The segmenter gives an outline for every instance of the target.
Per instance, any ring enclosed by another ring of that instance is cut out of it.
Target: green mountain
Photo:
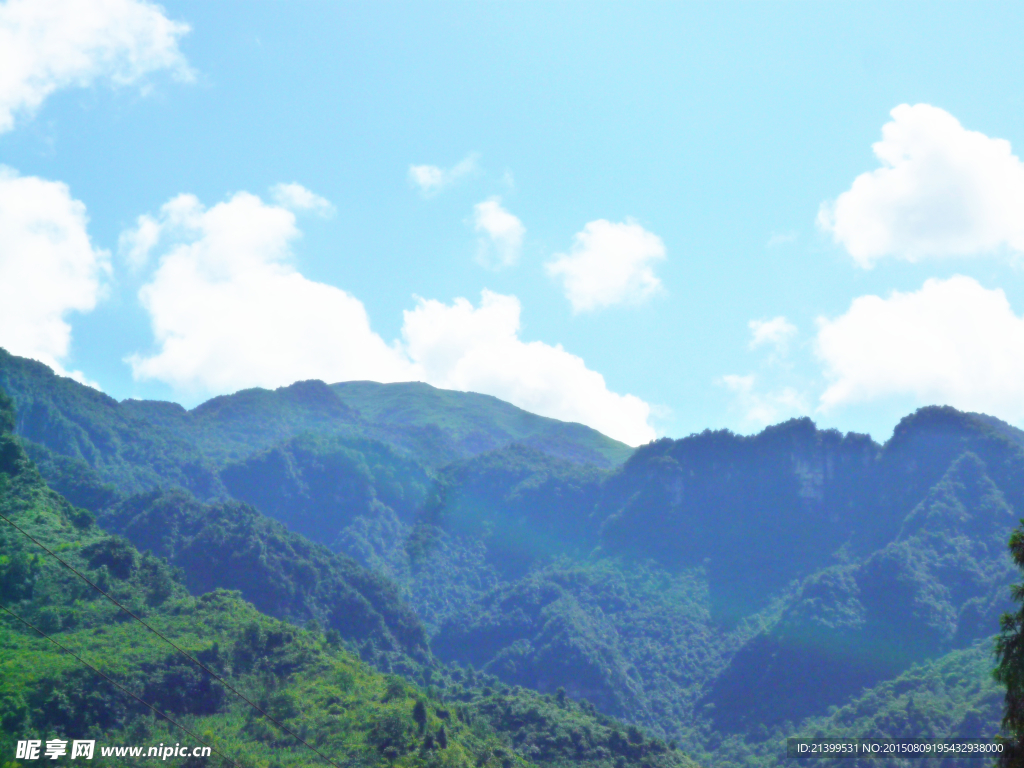
[[[182,571],[185,585],[192,594],[202,594],[219,589],[237,590],[261,612],[302,626],[313,621],[323,628],[336,630],[344,637],[386,651],[400,651],[424,660],[427,649],[427,636],[416,614],[402,601],[393,582],[366,570],[352,559],[315,544],[245,504],[231,501],[205,505],[181,490],[137,495],[115,506],[102,516],[99,523],[108,531],[124,535],[137,548],[163,558]]]
[[[618,463],[579,425],[548,424],[492,399],[407,385],[301,383],[278,391],[248,390],[186,411],[170,404],[114,402],[27,361],[0,356],[0,387],[13,380],[24,447],[53,488],[97,514],[98,522],[181,568],[189,590],[237,589],[260,610],[296,625],[314,621],[372,664],[475,708],[530,754],[549,755],[551,742],[574,754],[644,760],[674,740],[707,765],[777,764],[785,736],[862,727],[890,733],[925,722],[929,735],[990,736],[998,731],[1000,687],[990,679],[991,644],[1017,575],[1006,549],[1010,533],[1024,512],[1024,433],[989,416],[927,407],[905,418],[883,446],[862,435],[819,429],[808,419],[789,420],[750,437],[711,431],[643,446]],[[649,729],[642,741],[597,729],[610,716]],[[568,722],[590,716],[589,731]]]
[[[514,766],[689,768],[693,764],[673,746],[597,714],[591,706],[520,690],[463,687],[447,670],[435,679],[427,666],[419,674],[431,680],[428,691],[366,665],[342,646],[363,635],[403,638],[402,617],[374,613],[345,582],[390,599],[386,587],[352,563],[312,546],[239,504],[207,507],[179,493],[137,498],[110,511],[110,520],[166,551],[189,569],[188,576],[161,558],[101,529],[88,511],[76,508],[48,487],[9,429],[14,423],[5,397],[0,393],[0,516],[0,565],[0,749],[8,766],[17,739],[96,739],[96,764],[121,765],[125,760],[101,755],[103,746],[210,745],[216,752],[210,761],[170,758],[167,765],[230,764],[219,756],[246,767],[323,765],[326,761],[296,737],[334,761],[348,765],[507,768]],[[232,564],[242,574],[243,586],[266,599],[280,598],[287,586],[273,580],[275,569],[294,575],[297,587],[308,582],[308,569],[319,569],[319,593],[300,603],[314,613],[322,600],[347,601],[341,632],[299,628],[260,613],[237,593],[219,589],[194,597],[187,590],[204,571],[211,582],[229,578],[219,557],[234,553],[243,559]],[[71,571],[76,569],[160,634],[149,631]],[[185,726],[194,736],[152,713],[140,700]],[[233,691],[241,693],[288,731],[282,730]],[[267,547],[258,554],[239,545],[238,539]],[[173,647],[171,642],[217,675],[210,675]],[[53,638],[45,639],[16,617]],[[408,645],[418,644],[414,625]],[[283,548],[278,558],[265,549]],[[209,556],[203,565],[197,545]]]
[[[1011,607],[1009,586],[1016,576],[1005,544],[1023,509],[1020,478],[1024,477],[1024,451],[1008,426],[946,408],[930,408],[906,418],[884,447],[863,436],[817,430],[807,419],[788,422],[751,437],[709,432],[678,441],[662,440],[639,449],[622,467],[610,473],[560,465],[553,459],[508,449],[450,465],[444,472],[443,494],[409,536],[433,592],[407,591],[421,615],[441,615],[431,647],[443,659],[468,661],[510,683],[550,690],[556,685],[596,702],[602,710],[652,727],[719,761],[731,734],[756,741],[787,722],[793,731],[912,668],[987,639],[998,631],[999,614]],[[975,722],[977,736],[999,730],[992,709]],[[533,489],[544,489],[542,503],[530,499]]]
[[[373,382],[345,382],[332,385],[332,389],[344,403],[357,411],[371,423],[406,429],[441,430],[457,447],[461,458],[495,450],[514,443],[536,448],[544,453],[577,462],[605,466],[615,466],[626,460],[632,452],[631,448],[580,424],[567,423],[535,415],[488,395],[441,390],[422,383],[381,384]]]
[[[710,754],[701,757],[728,765],[773,766],[779,764],[779,755],[785,754],[787,738],[870,738],[886,739],[991,737],[1003,711],[1005,690],[991,678],[993,637],[912,667],[898,676],[860,692],[841,707],[830,707],[828,714],[807,719],[798,728],[787,723],[764,729],[760,739],[750,739],[736,733],[714,741],[714,757]],[[851,768],[869,768],[884,765],[890,768],[909,768],[922,764],[920,759],[884,759],[872,758],[843,760],[842,764]],[[986,764],[984,760],[956,758],[929,759],[927,765],[945,768]],[[820,768],[836,765],[835,759],[805,758],[799,764]]]
[[[331,437],[307,433],[269,449],[252,454],[243,460],[226,464],[218,474],[226,490],[236,498],[253,503],[294,530],[318,542],[333,546],[344,529],[358,521],[386,517],[410,523],[425,504],[434,482],[434,473],[391,446],[372,440]]]
[[[218,468],[306,433],[382,443],[430,468],[518,442],[573,461],[612,467],[629,456],[631,449],[587,427],[536,416],[489,396],[444,391],[422,384],[347,383],[330,386],[318,381],[301,382],[275,390],[252,389],[213,399],[189,411],[174,403],[128,400],[121,403],[93,389],[54,374],[47,366],[0,350],[0,387],[13,399],[18,417],[18,434],[75,465],[79,475],[92,475],[94,484],[111,483],[122,493],[130,494],[172,485],[183,487],[205,501],[225,494],[217,474]]]

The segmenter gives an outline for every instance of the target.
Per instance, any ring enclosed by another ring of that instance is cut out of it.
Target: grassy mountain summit
[[[465,457],[498,449],[514,443],[530,446],[550,455],[577,462],[606,467],[619,465],[629,457],[633,449],[586,426],[535,415],[489,395],[440,389],[418,382],[383,384],[372,382],[342,382],[331,387],[343,402],[357,411],[370,422],[404,427],[439,428],[453,439]]]
[[[442,390],[421,383],[389,384],[350,382],[330,386],[318,381],[305,381],[271,391],[257,388],[214,398],[189,411],[174,403],[130,400],[119,402],[96,390],[55,374],[42,363],[15,356],[0,349],[0,387],[14,400],[18,420],[17,431],[23,437],[96,473],[97,480],[114,484],[125,494],[174,485],[186,488],[203,500],[226,494],[217,474],[218,468],[306,433],[356,440],[367,439],[383,443],[430,469],[518,442],[568,460],[610,467],[623,462],[633,450],[585,426],[537,416],[490,396]]]

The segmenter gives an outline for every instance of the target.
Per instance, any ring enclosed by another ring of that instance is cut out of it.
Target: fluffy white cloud
[[[414,310],[405,312],[402,332],[408,354],[418,367],[424,380],[438,387],[491,394],[532,412],[564,420],[583,423],[627,444],[636,445],[652,440],[657,435],[649,424],[650,406],[638,397],[610,392],[602,375],[587,368],[582,359],[565,351],[560,345],[551,346],[538,341],[524,342],[519,337],[521,304],[514,296],[505,296],[484,290],[478,309],[465,299],[456,299],[452,305],[422,299]]]
[[[519,219],[504,208],[498,196],[474,205],[474,229],[483,236],[479,239],[477,258],[480,264],[488,267],[497,268],[514,265],[518,261],[525,232],[525,228]]]
[[[768,320],[752,320],[748,323],[752,336],[748,348],[755,349],[767,345],[774,347],[777,351],[784,351],[789,341],[797,332],[797,328],[782,315]]]
[[[947,280],[929,279],[918,292],[893,292],[888,298],[870,295],[856,298],[845,314],[831,321],[820,317],[816,348],[830,383],[820,399],[824,409],[849,403],[872,401],[889,396],[912,396],[923,404],[947,404],[962,409],[986,412],[1014,422],[1024,417],[1024,320],[1013,312],[1002,289],[988,290],[969,277],[955,276]]]
[[[632,220],[621,223],[598,220],[586,224],[583,230],[575,235],[569,254],[556,254],[555,259],[544,266],[548,274],[563,281],[565,293],[575,312],[590,311],[622,303],[639,304],[661,288],[661,282],[653,271],[652,264],[665,258],[665,248],[661,239]]]
[[[71,328],[66,319],[70,312],[87,312],[93,309],[101,296],[104,277],[110,272],[109,253],[93,246],[87,231],[88,220],[84,204],[72,198],[66,184],[21,175],[0,165],[0,345],[12,353],[44,362],[58,372],[85,381],[79,372],[66,373],[60,363],[68,354],[71,341]]]
[[[298,183],[280,183],[271,188],[271,196],[278,205],[293,211],[310,211],[324,217],[329,217],[335,213],[334,207],[327,199],[312,192]]]
[[[158,244],[162,228],[160,222],[147,214],[138,216],[136,223],[136,228],[122,232],[119,238],[119,251],[134,271],[143,267],[148,260],[150,252]]]
[[[857,177],[850,188],[830,204],[822,205],[818,224],[835,238],[861,266],[867,268],[886,255],[914,261],[933,256],[968,256],[1001,250],[1024,251],[1024,165],[1012,152],[1010,142],[967,130],[949,113],[927,104],[901,105],[891,111],[893,120],[883,127],[883,139],[872,147],[883,167]]]
[[[182,195],[166,204],[163,209],[163,216],[159,220],[148,214],[139,215],[135,228],[121,233],[119,240],[119,251],[133,269],[137,270],[147,263],[151,252],[156,246],[169,226],[179,225],[190,216],[189,210],[197,203],[192,196]],[[297,183],[279,183],[270,188],[270,198],[281,208],[294,212],[310,212],[326,218],[334,215],[336,211],[331,202]]]
[[[241,192],[208,210],[191,194],[168,201],[157,216],[140,217],[139,228],[122,236],[126,247],[142,263],[155,248],[160,258],[150,281],[140,290],[140,301],[149,312],[158,349],[150,356],[136,355],[128,359],[137,378],[161,380],[198,394],[224,393],[251,386],[275,387],[310,377],[333,381],[360,379],[383,381],[421,380],[439,387],[489,393],[542,415],[584,423],[622,441],[637,445],[656,436],[648,423],[650,407],[638,398],[609,391],[602,376],[560,347],[518,339],[520,308],[518,299],[485,291],[478,309],[462,298],[450,305],[421,299],[415,309],[405,312],[401,341],[390,345],[373,332],[362,303],[338,288],[308,280],[294,267],[291,245],[299,235],[293,212]]]
[[[252,386],[276,387],[299,379],[316,378],[331,381],[371,378],[382,382],[415,378],[412,367],[396,348],[388,345],[372,331],[364,307],[357,299],[337,288],[308,280],[292,264],[291,244],[299,235],[292,212],[281,206],[268,205],[250,193],[241,193],[206,210],[194,196],[182,195],[163,206],[158,219],[143,220],[146,227],[155,221],[159,228],[157,241],[165,246],[152,280],[140,290],[139,299],[150,314],[158,351],[150,356],[135,355],[128,359],[137,378],[162,380],[184,390],[219,393]],[[152,233],[129,235],[128,240],[152,242]]]
[[[410,182],[417,187],[424,197],[434,196],[460,179],[476,171],[478,166],[479,154],[472,153],[450,169],[444,169],[437,166],[427,165],[411,165],[408,174]]]
[[[733,394],[735,407],[740,411],[743,421],[750,425],[759,428],[794,416],[806,414],[809,410],[805,397],[793,387],[784,387],[772,392],[758,392],[756,377],[751,375],[726,375],[721,378],[720,383]]]
[[[32,114],[54,90],[70,86],[85,86],[104,78],[119,86],[136,83],[155,70],[169,69],[182,80],[193,76],[178,46],[178,40],[190,30],[187,25],[167,18],[161,8],[144,0],[8,0],[0,5],[0,133],[11,129],[18,114]]]

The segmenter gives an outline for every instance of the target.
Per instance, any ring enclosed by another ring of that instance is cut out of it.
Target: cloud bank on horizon
[[[14,170],[0,166],[0,326],[3,344],[9,352],[40,360],[62,375],[68,375],[83,383],[90,383],[81,371],[66,371],[60,363],[67,357],[71,343],[72,329],[66,317],[69,312],[90,312],[102,298],[104,282],[111,270],[109,253],[93,244],[87,230],[88,217],[84,203],[73,198],[66,184],[16,174]]]
[[[292,245],[299,235],[294,212],[244,191],[207,209],[192,195],[181,195],[164,204],[158,216],[145,216],[122,239],[134,263],[147,261],[158,251],[156,270],[139,292],[139,301],[150,315],[157,352],[127,358],[136,378],[161,380],[185,392],[220,394],[251,386],[276,387],[312,377],[330,382],[365,379],[386,382],[419,380],[444,388],[487,393],[541,415],[587,424],[632,446],[654,439],[649,405],[633,395],[618,395],[607,388],[604,378],[562,347],[519,338],[521,306],[517,298],[484,290],[478,308],[462,297],[450,304],[420,299],[414,309],[405,312],[400,341],[388,344],[372,328],[364,306],[357,298],[339,288],[307,279],[295,267]],[[320,199],[306,189],[291,185],[289,197],[301,200]]]
[[[1024,378],[1024,319],[1014,313],[1002,289],[987,290],[972,278],[958,275],[945,280],[931,278],[917,292],[894,292],[887,298],[871,295],[855,298],[847,312],[834,320],[819,318],[816,348],[829,383],[819,400],[823,409],[897,395],[912,395],[921,403],[944,403],[963,410],[991,413],[1013,422],[1024,420],[1024,398],[1020,397]]]

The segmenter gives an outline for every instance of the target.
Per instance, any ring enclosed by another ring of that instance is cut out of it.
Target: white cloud
[[[117,86],[137,83],[156,70],[169,69],[180,79],[188,80],[193,76],[178,46],[179,39],[189,31],[188,25],[167,19],[160,7],[143,0],[8,0],[0,6],[0,133],[12,129],[17,115],[31,115],[50,94],[59,89],[72,86],[84,87],[104,78]]]
[[[806,414],[809,410],[805,397],[793,387],[784,387],[772,392],[758,392],[756,377],[751,374],[746,376],[736,375],[726,375],[721,378],[720,383],[733,394],[735,406],[741,413],[743,421],[748,424],[759,428],[786,418]]]
[[[798,233],[790,231],[792,232],[778,233],[772,233],[765,247],[772,248],[789,243],[794,242],[798,239]]]
[[[491,394],[534,413],[588,425],[631,446],[655,439],[655,432],[649,424],[650,405],[632,395],[620,395],[610,391],[602,375],[587,368],[582,359],[565,351],[560,345],[553,346],[536,341],[524,342],[519,337],[521,307],[518,299],[484,290],[478,309],[465,299],[456,299],[452,306],[436,301],[421,300],[415,309],[404,313],[403,336],[408,353],[418,366],[424,380],[438,387]]]
[[[326,199],[312,192],[298,183],[280,183],[271,188],[271,196],[280,206],[293,211],[310,211],[325,218],[335,214],[334,206]]]
[[[883,167],[857,177],[850,188],[830,204],[822,205],[818,224],[844,246],[861,267],[869,268],[886,255],[912,261],[935,256],[970,256],[1002,250],[1024,251],[1024,164],[1012,154],[1010,142],[965,129],[950,113],[926,104],[902,105],[892,110],[892,121],[883,126],[883,139],[872,147]]]
[[[207,210],[193,195],[182,195],[168,202],[157,216],[140,218],[142,230],[124,234],[124,243],[140,244],[140,251],[160,253],[153,277],[140,291],[140,300],[150,314],[158,349],[151,356],[135,355],[128,359],[137,378],[162,380],[180,389],[205,394],[224,393],[251,386],[275,387],[311,377],[332,381],[360,379],[383,381],[422,380],[439,387],[489,393],[541,415],[584,423],[622,441],[637,445],[656,436],[648,423],[651,408],[639,398],[609,391],[602,376],[560,346],[519,340],[519,300],[485,291],[478,309],[462,298],[450,305],[421,299],[415,309],[405,312],[401,343],[388,344],[372,330],[363,304],[339,288],[308,280],[294,267],[291,246],[299,235],[293,212],[244,192]]]
[[[780,352],[785,351],[789,341],[797,332],[797,328],[782,315],[768,320],[752,320],[748,323],[752,336],[748,347],[753,350],[765,345],[770,345]]]
[[[742,423],[747,426],[760,428],[788,417],[807,414],[809,410],[807,394],[792,386],[766,385],[753,374],[742,375],[731,374],[720,377],[716,383],[729,391],[733,397],[732,409],[739,412]],[[758,319],[749,321],[748,326],[751,332],[748,348],[754,350],[769,347],[769,353],[762,366],[771,381],[777,382],[781,367],[784,371],[790,367],[785,360],[790,342],[797,333],[797,328],[782,315],[769,319]]]
[[[128,359],[137,379],[159,379],[185,390],[220,393],[253,386],[276,387],[301,379],[316,378],[330,381],[371,378],[382,382],[414,378],[409,361],[372,331],[364,307],[357,299],[337,288],[308,280],[292,264],[291,245],[299,235],[293,212],[279,206],[268,205],[250,193],[241,193],[206,210],[194,196],[182,195],[165,204],[159,216],[160,240],[166,244],[152,280],[140,290],[139,299],[150,314],[158,351],[150,356],[135,355]]]
[[[119,238],[119,251],[125,258],[134,272],[140,269],[147,263],[151,251],[158,243],[161,233],[161,223],[147,214],[137,217],[136,229],[123,231]]]
[[[569,254],[556,254],[555,259],[544,266],[550,276],[562,279],[566,295],[576,313],[594,310],[622,303],[638,304],[661,289],[661,281],[653,272],[652,263],[665,259],[665,248],[661,239],[632,220],[621,223],[613,223],[606,220],[597,220],[586,224],[583,230],[575,235]]]
[[[66,184],[21,175],[0,165],[0,345],[12,353],[41,361],[60,373],[87,383],[79,372],[66,373],[60,362],[68,356],[71,340],[71,328],[66,319],[70,312],[88,312],[95,307],[102,294],[104,277],[110,273],[109,254],[93,245],[87,231],[88,217],[83,203],[72,198]]]
[[[450,169],[443,169],[437,166],[427,165],[411,165],[408,174],[410,182],[417,187],[424,197],[432,197],[464,177],[473,173],[477,170],[479,157],[478,153],[472,153]]]
[[[857,297],[845,314],[833,320],[818,319],[817,351],[830,384],[821,397],[821,407],[825,410],[850,403],[872,401],[891,396],[913,396],[920,404],[947,404],[965,410],[982,411],[1016,423],[1024,418],[1024,320],[1013,312],[1002,289],[987,290],[970,277],[956,276],[946,280],[930,279],[917,291],[891,294],[887,299],[872,295]]]
[[[484,266],[498,268],[514,265],[518,261],[526,229],[518,218],[502,207],[500,197],[493,197],[474,206],[474,227],[477,232],[482,234],[478,246],[477,260]]]

